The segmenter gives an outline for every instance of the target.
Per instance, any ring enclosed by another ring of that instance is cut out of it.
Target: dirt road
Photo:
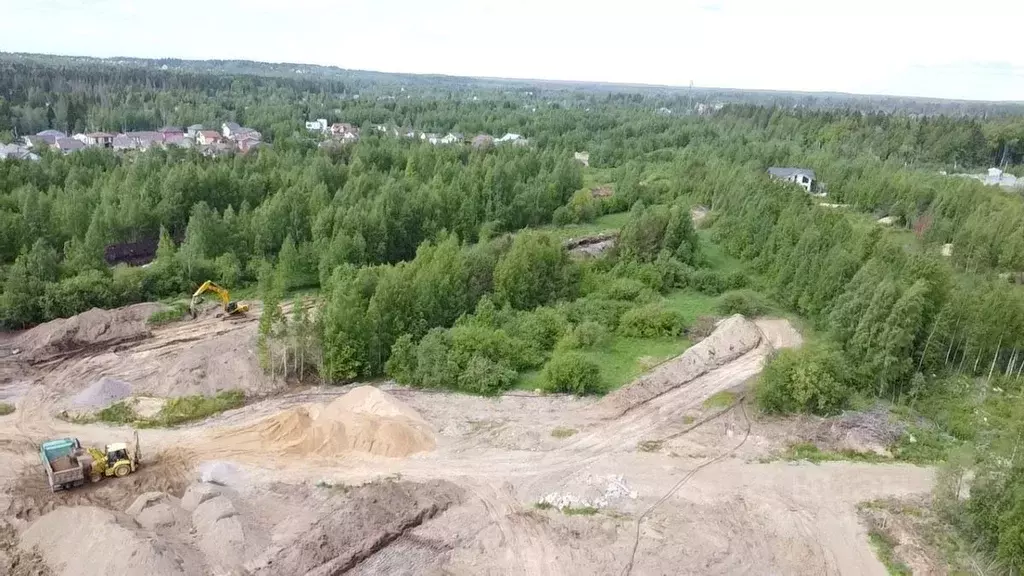
[[[231,461],[238,472],[229,483],[247,543],[269,551],[302,545],[326,517],[312,517],[300,528],[287,518],[302,509],[329,510],[316,486],[348,486],[327,498],[380,500],[359,490],[383,490],[382,477],[418,484],[445,481],[459,489],[436,488],[409,501],[433,502],[411,520],[383,520],[371,514],[366,522],[397,522],[385,536],[368,538],[365,551],[348,552],[346,570],[366,574],[622,574],[633,559],[631,574],[885,574],[869,545],[854,506],[864,500],[928,492],[933,481],[930,469],[895,465],[758,463],[758,458],[777,446],[766,430],[740,407],[691,432],[683,433],[712,411],[702,405],[714,393],[741,388],[761,370],[765,359],[775,348],[800,345],[800,337],[785,320],[759,320],[743,349],[695,351],[663,373],[690,375],[661,392],[609,413],[603,400],[516,393],[499,398],[482,398],[381,386],[424,418],[436,435],[436,448],[403,458],[385,458],[355,451],[337,457],[273,455],[254,448],[253,436],[235,437],[229,432],[300,404],[329,402],[352,387],[308,390],[275,395],[281,384],[250,376],[245,366],[219,371],[224,342],[232,343],[236,361],[244,358],[256,324],[205,319],[152,330],[151,337],[113,349],[93,350],[51,364],[7,366],[5,388],[16,391],[17,413],[0,418],[0,480],[5,486],[0,506],[14,522],[31,521],[55,507],[83,504],[123,512],[138,494],[155,490],[180,496],[196,478],[200,460]],[[268,395],[266,399],[198,425],[171,430],[142,430],[143,446],[156,462],[130,478],[53,496],[39,477],[34,444],[48,437],[72,435],[99,445],[129,431],[97,425],[76,425],[54,418],[72,395],[104,375],[139,384],[145,393],[181,394],[233,385],[226,373],[239,373],[249,391]],[[187,562],[204,562],[201,547],[180,532],[156,532]],[[547,498],[602,505],[595,514],[572,515],[534,505]],[[247,565],[248,572],[275,573],[271,567]],[[699,467],[675,492],[650,509]],[[649,509],[638,529],[636,520]]]

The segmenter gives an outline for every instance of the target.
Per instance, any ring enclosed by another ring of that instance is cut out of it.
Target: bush
[[[416,385],[417,355],[417,346],[410,334],[402,334],[392,347],[390,355],[385,365],[385,374],[402,384],[411,385]]]
[[[850,395],[844,379],[849,372],[840,354],[829,348],[817,346],[805,346],[804,348],[783,350],[769,361],[755,387],[755,394],[758,405],[765,412],[774,413],[809,412],[824,415],[836,413],[845,403]]]
[[[111,278],[99,270],[88,270],[76,276],[63,280],[58,283],[48,284],[43,297],[43,313],[47,318],[69,317],[92,308],[109,308],[113,301],[113,295]]]
[[[633,302],[650,302],[656,297],[656,293],[650,288],[642,282],[631,278],[617,278],[600,291],[601,296],[614,300],[621,300]]]
[[[721,295],[716,304],[716,309],[719,314],[726,316],[736,314],[740,314],[747,317],[755,317],[767,313],[770,307],[766,299],[760,294],[751,290],[732,290]]]
[[[639,338],[671,337],[680,335],[684,327],[684,319],[681,313],[666,309],[659,303],[654,303],[626,311],[620,318],[618,332],[625,336]]]
[[[159,325],[174,322],[182,319],[188,311],[188,305],[181,303],[176,303],[169,308],[164,310],[157,311],[151,314],[146,322],[151,325]]]
[[[0,416],[3,416],[11,414],[15,411],[15,406],[9,403],[4,402],[0,402]]]
[[[617,327],[621,316],[634,306],[629,302],[604,299],[597,297],[586,297],[561,305],[560,309],[571,322],[578,324],[588,321],[593,321],[613,329]]]
[[[578,270],[563,246],[549,235],[530,232],[524,232],[516,236],[510,249],[498,262],[494,269],[493,277],[495,302],[502,305],[507,304],[519,310],[530,310],[548,303],[574,296],[578,290],[579,278]]]
[[[220,392],[213,396],[197,395],[168,399],[155,418],[142,421],[143,426],[172,426],[198,420],[204,419],[224,411],[244,406],[245,400],[245,393],[240,390],[229,390]]]
[[[567,350],[593,348],[601,345],[608,341],[610,335],[606,327],[596,322],[588,321],[576,326],[562,337],[556,345],[556,350]]]
[[[694,271],[688,275],[687,284],[700,292],[711,295],[717,295],[729,290],[735,290],[747,287],[749,284],[749,279],[744,273],[737,271],[729,272],[725,272],[703,269],[699,269]]]
[[[543,354],[552,349],[556,342],[567,332],[569,324],[564,315],[555,309],[547,307],[542,307],[530,312],[519,313],[509,324],[508,331],[512,337],[525,343],[534,355]]]
[[[598,393],[602,388],[599,366],[578,352],[561,352],[554,355],[550,361],[545,365],[543,373],[544,379],[544,389],[548,391],[568,393],[579,395]]]
[[[479,355],[473,355],[458,379],[458,388],[465,392],[488,395],[498,393],[511,387],[515,381],[518,373],[507,366]]]

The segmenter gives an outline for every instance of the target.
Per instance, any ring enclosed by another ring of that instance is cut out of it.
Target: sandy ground
[[[391,415],[415,429],[415,448],[392,458],[372,449],[376,440],[343,443],[343,450],[278,450],[260,443],[262,425],[284,414],[309,414],[309,405],[328,406],[355,386],[290,390],[258,373],[251,347],[258,309],[244,321],[205,318],[153,329],[147,337],[106,347],[86,347],[57,361],[27,362],[20,355],[0,354],[0,394],[14,401],[18,411],[0,419],[0,508],[26,545],[36,544],[54,574],[84,574],[66,552],[50,552],[52,542],[100,539],[112,549],[129,548],[141,564],[137,567],[108,557],[90,568],[108,573],[145,573],[317,574],[886,574],[870,547],[856,506],[864,501],[926,494],[934,481],[932,469],[900,465],[759,463],[785,441],[778,422],[752,421],[744,403],[695,429],[692,425],[712,413],[702,402],[721,390],[742,390],[775,348],[800,345],[800,337],[787,321],[730,319],[732,337],[712,337],[659,369],[658,379],[641,390],[601,400],[519,393],[488,399],[380,385],[394,401]],[[169,396],[239,387],[264,399],[205,422],[176,429],[140,431],[146,465],[136,475],[51,495],[38,463],[38,443],[49,438],[73,435],[94,446],[130,438],[130,429],[70,423],[55,417],[73,396],[103,377],[125,381],[142,394]],[[534,506],[542,500],[600,505],[595,515],[573,515]],[[70,517],[95,525],[95,530],[62,530]]]

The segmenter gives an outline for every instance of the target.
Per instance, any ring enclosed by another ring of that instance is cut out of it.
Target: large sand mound
[[[761,332],[755,324],[740,315],[735,315],[722,321],[708,337],[679,356],[662,364],[620,389],[606,396],[599,404],[599,409],[610,417],[617,417],[634,407],[649,401],[710,371],[736,359],[757,347],[762,341]]]
[[[195,342],[184,348],[172,358],[168,358],[158,372],[144,382],[137,383],[138,387],[150,395],[168,397],[200,394],[211,395],[224,390],[241,389],[248,393],[260,395],[271,392],[281,384],[267,377],[260,367],[256,353],[256,325],[252,324],[239,330],[218,335],[212,338]]]
[[[16,339],[14,347],[29,355],[30,360],[40,361],[81,349],[110,346],[119,343],[144,338],[151,335],[146,321],[155,312],[165,308],[159,303],[143,303],[110,310],[104,310],[96,308],[66,319],[57,319],[37,326],[23,333]]]
[[[218,434],[218,438],[230,444],[232,448],[268,451],[303,456],[311,455],[335,457],[354,451],[392,457],[403,457],[414,453],[433,449],[435,445],[434,435],[428,424],[413,410],[386,393],[370,386],[362,386],[328,404],[309,404],[297,406],[249,425],[226,430]]]
[[[143,536],[130,527],[129,521],[120,519],[112,513],[93,506],[61,507],[47,514],[31,525],[22,535],[22,546],[28,549],[36,546],[55,573],[70,576],[108,576],[116,574],[142,574],[153,576],[188,574],[180,557],[159,542]]]

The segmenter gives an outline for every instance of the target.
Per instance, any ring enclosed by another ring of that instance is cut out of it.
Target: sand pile
[[[759,345],[762,339],[760,331],[756,325],[739,314],[723,320],[708,337],[687,350],[681,355],[658,366],[629,384],[605,397],[597,406],[609,417],[616,417],[631,409],[690,381],[749,352]]]
[[[104,376],[73,397],[72,405],[76,407],[95,408],[102,408],[124,399],[131,395],[132,389],[130,383]]]
[[[154,312],[164,309],[163,305],[156,303],[143,303],[110,310],[104,310],[95,308],[70,318],[53,320],[30,329],[17,338],[14,347],[27,354],[31,360],[40,361],[81,349],[110,346],[118,343],[141,339],[151,335],[146,321]]]
[[[22,534],[22,547],[28,549],[36,546],[55,573],[70,576],[107,576],[115,574],[145,574],[149,576],[158,576],[196,573],[183,566],[184,562],[177,554],[157,541],[143,536],[130,527],[130,520],[120,518],[112,513],[93,506],[76,506],[59,508],[43,516]]]
[[[434,435],[428,424],[414,411],[386,393],[370,386],[362,386],[328,404],[310,404],[297,406],[249,425],[224,431],[218,435],[220,439],[242,449],[251,445],[253,450],[271,451],[299,456],[314,455],[328,457],[341,456],[351,451],[364,452],[382,456],[403,457],[414,453],[433,449],[435,445]]]

